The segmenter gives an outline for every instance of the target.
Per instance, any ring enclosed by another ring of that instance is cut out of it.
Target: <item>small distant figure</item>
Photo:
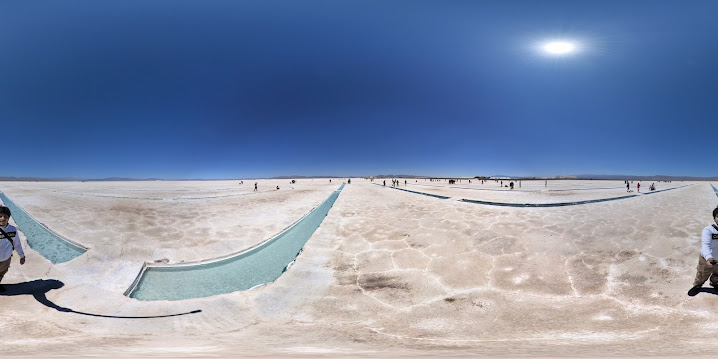
[[[650,187],[649,186],[650,191],[655,191],[655,183],[652,183]]]
[[[330,184],[332,181],[330,178],[329,180]]]
[[[515,189],[514,188],[514,182],[510,182],[510,186],[509,184],[511,190]]]
[[[7,272],[10,266],[13,251],[16,251],[20,257],[20,264],[24,265],[26,261],[20,238],[17,234],[17,229],[8,223],[11,216],[11,212],[9,208],[4,206],[0,206],[0,282]],[[5,292],[5,287],[0,284],[0,292]]]
[[[279,190],[281,188],[278,186],[276,186],[276,190]]]
[[[383,180],[383,186],[386,186],[386,180]]]
[[[627,192],[630,192],[630,183],[629,185],[628,181],[626,181]]]
[[[256,193],[257,189],[257,182],[255,182],[254,186],[254,190]]]
[[[545,187],[547,187],[547,180],[545,180]]]
[[[405,180],[405,185],[407,185],[407,180]]]
[[[351,184],[351,179],[348,179],[348,184]]]
[[[718,257],[718,206],[712,211],[714,223],[705,227],[702,231],[701,241],[702,243],[697,269],[697,273],[692,287],[688,292],[688,296],[694,296],[699,293],[703,284],[710,278],[710,283],[714,288],[718,287],[718,266],[714,258]]]
[[[640,183],[638,183],[637,186],[637,192],[640,193]]]

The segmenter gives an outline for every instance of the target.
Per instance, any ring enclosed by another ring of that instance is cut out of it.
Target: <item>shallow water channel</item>
[[[284,231],[255,247],[227,258],[203,263],[180,265],[147,266],[140,275],[136,285],[128,290],[130,297],[142,300],[178,300],[203,297],[249,289],[276,280],[293,263],[305,244],[325,218],[344,186],[343,184],[338,190],[333,192],[328,198],[295,224]]]
[[[70,242],[51,231],[42,224],[38,222],[20,207],[10,200],[4,193],[0,192],[0,198],[3,202],[12,212],[12,218],[16,223],[18,228],[26,237],[30,248],[37,252],[55,264],[69,261],[83,254],[87,249]]]

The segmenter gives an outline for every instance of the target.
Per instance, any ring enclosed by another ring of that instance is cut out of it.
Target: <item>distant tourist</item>
[[[714,288],[718,287],[718,267],[714,258],[718,257],[718,206],[712,211],[714,223],[705,227],[702,231],[701,242],[702,244],[697,269],[697,273],[692,287],[688,292],[688,296],[694,296],[698,294],[703,284],[710,278],[710,283]]]
[[[9,208],[4,206],[0,206],[0,238],[0,264],[0,282],[9,269],[13,252],[13,250],[17,252],[20,257],[20,264],[24,266],[26,259],[19,236],[17,234],[17,230],[14,226],[7,224],[11,216],[11,212]],[[0,284],[0,292],[5,292],[5,287]]]
[[[257,182],[255,182],[254,186],[254,190],[256,193],[257,189]]]
[[[514,188],[514,182],[510,182],[510,189],[513,190]]]
[[[279,190],[281,188],[278,186],[276,186],[276,190]]]
[[[628,181],[626,181],[627,192],[630,192],[630,183],[629,185]]]
[[[386,186],[386,180],[383,180],[383,186]]]
[[[637,186],[637,192],[640,193],[640,183],[638,183]]]

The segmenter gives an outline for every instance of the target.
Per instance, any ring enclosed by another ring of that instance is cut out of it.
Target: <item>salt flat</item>
[[[54,265],[24,244],[29,261],[22,267],[15,257],[3,284],[40,283],[27,293],[1,295],[4,356],[77,355],[117,357],[276,356],[306,357],[457,356],[677,356],[702,354],[712,342],[718,299],[712,292],[686,297],[695,274],[702,227],[712,223],[711,212],[718,200],[709,182],[656,183],[659,190],[674,189],[648,195],[627,192],[623,181],[524,181],[512,191],[492,181],[449,184],[412,179],[400,188],[451,197],[445,200],[395,190],[364,179],[354,179],[344,190],[293,266],[275,282],[254,290],[189,300],[145,302],[123,296],[144,263],[166,258],[171,264],[206,259],[245,249],[274,235],[319,204],[343,182],[337,179],[304,179],[293,185],[287,180],[259,180],[256,194],[250,181],[150,182],[1,182],[0,190],[50,229],[90,248],[85,254],[68,262]],[[555,203],[617,197],[631,194],[635,197],[582,205],[546,208],[514,208],[459,202],[461,198],[508,203]],[[63,288],[44,289],[39,280],[64,282]],[[642,183],[641,192],[647,192],[649,183]]]

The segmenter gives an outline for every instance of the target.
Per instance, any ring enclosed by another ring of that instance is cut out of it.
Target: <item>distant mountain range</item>
[[[75,177],[55,177],[51,178],[33,177],[0,177],[0,181],[162,181],[165,179],[153,178],[147,178],[141,179],[118,177],[112,177],[97,179],[90,179]],[[189,180],[203,180],[201,179],[186,179]]]
[[[661,181],[676,180],[699,181],[718,181],[718,176],[707,177],[687,176],[654,175],[650,176],[625,175],[617,174],[612,175],[598,174],[581,174],[577,175],[545,177],[499,175],[485,176],[484,177],[523,179],[575,179],[616,180],[642,180]],[[97,179],[93,179],[74,177],[55,177],[51,178],[33,177],[13,177],[6,176],[0,177],[0,181],[170,181],[171,179],[152,178],[146,178],[140,179],[136,178],[112,177]],[[329,175],[317,176],[276,176],[268,179],[297,179],[320,178],[362,178],[366,177],[385,178],[450,178],[452,177],[425,176],[398,174],[382,174],[371,176],[333,176]],[[208,181],[208,179],[194,178],[196,179],[172,179],[171,180],[192,181]],[[211,179],[214,180],[242,180],[239,178],[228,178],[226,179]]]

